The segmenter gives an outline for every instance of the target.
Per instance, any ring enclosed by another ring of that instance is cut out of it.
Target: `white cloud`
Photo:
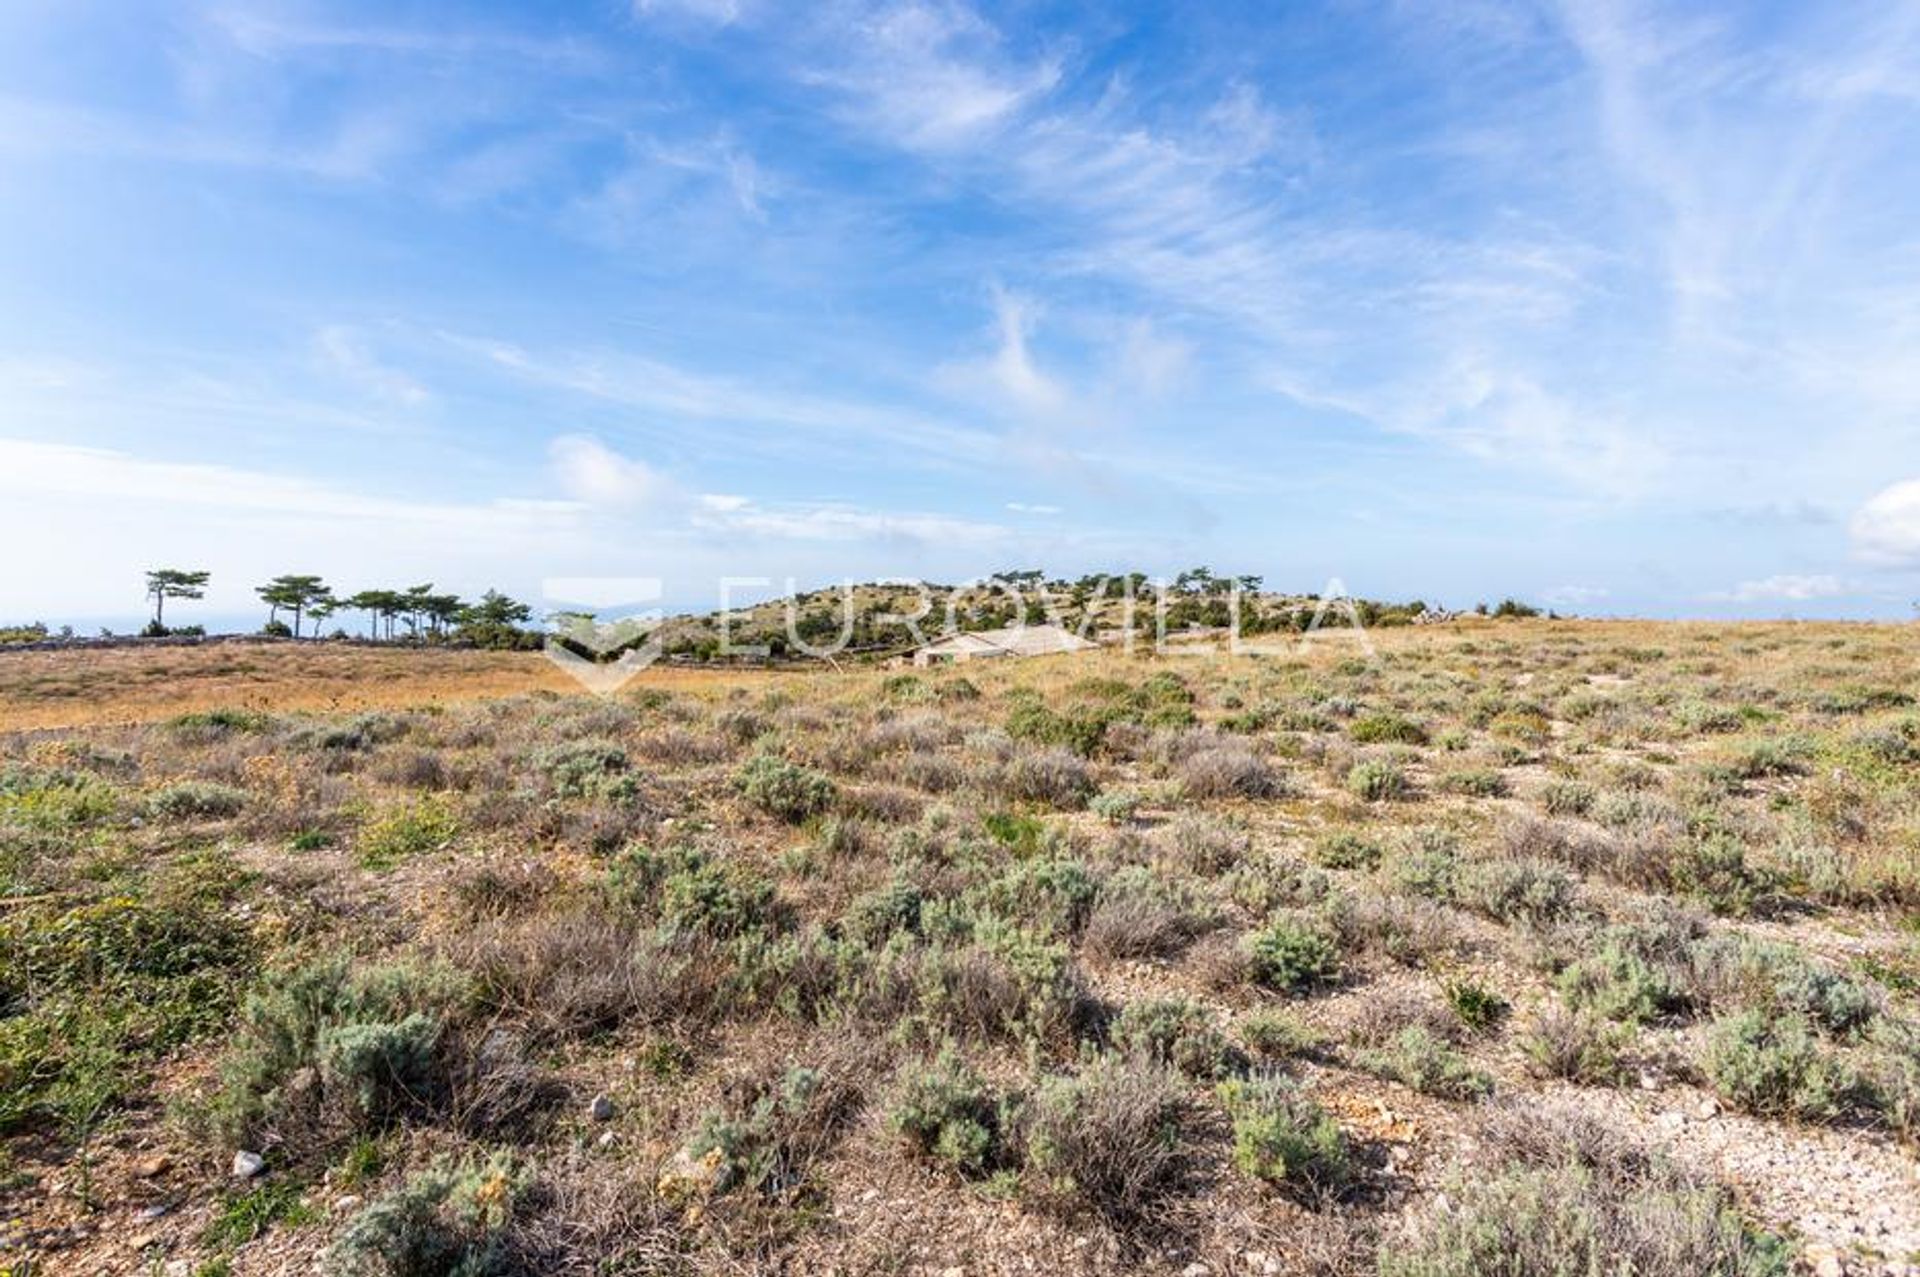
[[[623,509],[656,509],[676,498],[676,489],[669,479],[644,462],[620,455],[589,435],[569,435],[554,439],[549,446],[549,460],[560,488],[571,498],[598,508]]]
[[[1068,397],[1063,387],[1037,366],[1029,345],[1038,317],[1038,305],[1030,298],[995,285],[992,290],[994,353],[984,358],[947,364],[936,370],[936,380],[957,392],[1009,407],[1028,417],[1053,416],[1066,405]]]
[[[322,328],[314,336],[314,349],[323,366],[380,398],[406,406],[418,406],[432,398],[427,389],[413,378],[385,364],[372,351],[364,335],[347,326],[334,325]]]
[[[1567,584],[1550,589],[1542,595],[1543,601],[1556,608],[1570,609],[1586,607],[1610,597],[1610,590],[1604,587],[1578,584]]]
[[[1767,578],[1742,582],[1727,590],[1714,593],[1707,597],[1716,601],[1743,602],[1777,601],[1804,602],[1846,594],[1852,590],[1848,583],[1833,575],[1776,574]]]
[[[1856,551],[1867,560],[1895,567],[1920,568],[1920,478],[1893,484],[1872,497],[1855,512],[1849,524],[1849,532]]]
[[[1126,324],[1117,351],[1118,375],[1121,382],[1150,396],[1165,395],[1185,379],[1193,358],[1193,347],[1187,340],[1162,334],[1151,321],[1143,318]]]
[[[1007,502],[1004,507],[1011,512],[1031,515],[1048,517],[1060,515],[1064,512],[1062,507],[1056,505],[1019,502]]]
[[[750,0],[634,0],[633,8],[636,15],[643,18],[663,14],[690,18],[721,26],[733,24],[746,16],[750,7]]]
[[[808,78],[845,94],[858,118],[867,126],[885,134],[907,149],[939,152],[985,140],[1052,89],[1061,77],[1059,63],[1045,59],[1023,66],[998,54],[999,33],[967,8],[959,4],[907,3],[874,10],[837,35],[847,43],[836,49],[837,64]]]

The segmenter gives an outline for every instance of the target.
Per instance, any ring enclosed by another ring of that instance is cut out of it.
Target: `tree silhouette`
[[[300,638],[304,613],[318,605],[323,607],[333,601],[331,589],[316,575],[289,574],[275,578],[266,584],[255,589],[261,599],[269,604],[275,618],[282,607],[294,612],[293,637]]]
[[[169,598],[202,599],[211,574],[207,571],[193,571],[174,569],[149,570],[146,575],[146,596],[154,601],[155,609],[153,624],[154,629],[164,629],[164,603]]]

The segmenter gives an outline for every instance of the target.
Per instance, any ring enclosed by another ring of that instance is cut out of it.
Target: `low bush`
[[[799,1186],[813,1160],[832,1146],[855,1111],[860,1094],[843,1072],[795,1066],[773,1076],[750,1079],[737,1088],[726,1107],[706,1113],[686,1151],[695,1160],[711,1158],[716,1167],[716,1189],[722,1192],[741,1190],[777,1197]]]
[[[1378,843],[1350,831],[1340,831],[1322,837],[1313,845],[1312,858],[1325,868],[1340,870],[1364,870],[1376,867],[1384,854]]]
[[[171,820],[194,819],[221,819],[236,815],[247,805],[248,797],[245,791],[224,785],[200,781],[180,781],[168,785],[150,794],[145,803],[148,812],[157,818]]]
[[[1358,1052],[1356,1062],[1364,1070],[1400,1083],[1424,1094],[1452,1100],[1480,1099],[1493,1091],[1492,1079],[1473,1068],[1457,1048],[1421,1024],[1405,1026],[1382,1048]]]
[[[1536,927],[1564,920],[1574,912],[1579,888],[1575,879],[1558,866],[1538,861],[1519,859],[1496,859],[1472,862],[1462,868],[1457,888],[1458,903],[1503,922],[1522,922]]]
[[[1183,1088],[1172,1072],[1141,1059],[1107,1056],[1095,1059],[1076,1075],[1048,1078],[1037,1088],[1028,1117],[1027,1150],[1029,1162],[1057,1203],[1089,1211],[1122,1228],[1146,1221],[1155,1205],[1185,1179],[1186,1159],[1180,1146],[1180,1122],[1187,1103]]]
[[[748,801],[763,811],[787,823],[799,823],[825,812],[835,801],[836,789],[832,781],[821,773],[770,754],[761,754],[745,764],[735,775],[735,785]]]
[[[1283,992],[1300,992],[1332,981],[1340,972],[1339,950],[1333,938],[1317,924],[1298,916],[1281,915],[1250,935],[1245,945],[1253,978],[1264,986]]]
[[[390,869],[411,858],[449,848],[462,832],[459,817],[449,802],[439,797],[426,797],[414,803],[388,809],[360,829],[356,844],[357,859],[363,867],[374,870]]]
[[[1267,1061],[1280,1061],[1315,1050],[1322,1044],[1320,1034],[1296,1016],[1278,1009],[1265,1009],[1251,1012],[1238,1023],[1237,1032],[1241,1041],[1254,1056]]]
[[[1088,917],[1100,888],[1083,863],[1059,856],[1042,856],[1015,863],[997,876],[966,894],[966,904],[981,914],[990,913],[1051,937],[1077,933]]]
[[[1386,744],[1425,745],[1429,735],[1421,725],[1398,715],[1389,713],[1373,713],[1356,718],[1349,727],[1349,737],[1358,744]]]
[[[1098,789],[1097,785],[1089,768],[1082,758],[1067,749],[1052,748],[1018,754],[1008,762],[1001,779],[1004,792],[1011,798],[1022,801],[1041,802],[1066,810],[1082,808]]]
[[[1555,779],[1547,783],[1541,794],[1541,804],[1549,814],[1558,817],[1570,817],[1585,816],[1592,808],[1597,796],[1595,787],[1583,781],[1568,779]]]
[[[1260,799],[1284,797],[1290,789],[1285,776],[1243,744],[1233,742],[1214,745],[1187,755],[1176,764],[1176,772],[1184,793],[1188,799],[1216,799],[1237,798]]]
[[[1444,1204],[1419,1214],[1382,1245],[1377,1262],[1379,1277],[1458,1277],[1609,1274],[1637,1277],[1786,1277],[1792,1270],[1792,1249],[1784,1240],[1754,1231],[1742,1219],[1730,1195],[1584,1119],[1531,1104],[1524,1110],[1498,1116],[1477,1158],[1455,1169],[1447,1183]]]
[[[1718,1019],[1709,1030],[1702,1066],[1717,1093],[1728,1103],[1743,1110],[1764,1115],[1792,1115],[1815,1120],[1838,1116],[1850,1106],[1855,1082],[1841,1061],[1820,1046],[1806,1020],[1796,1016],[1777,1016],[1753,1009]]]
[[[1354,764],[1346,774],[1346,788],[1354,795],[1368,802],[1380,802],[1400,800],[1409,797],[1412,791],[1411,782],[1399,764],[1388,758],[1362,759]]]
[[[1265,1073],[1222,1083],[1216,1091],[1232,1123],[1234,1164],[1245,1174],[1271,1183],[1301,1186],[1321,1192],[1337,1189],[1351,1177],[1353,1168],[1346,1139],[1337,1124],[1290,1079],[1278,1074]]]
[[[1088,951],[1112,958],[1171,957],[1217,924],[1214,912],[1186,884],[1139,866],[1119,870],[1103,883],[1083,931]]]
[[[325,1256],[326,1270],[348,1277],[503,1277],[507,1270],[505,1251],[506,1232],[528,1188],[528,1178],[503,1154],[483,1163],[438,1167],[416,1175],[354,1216]]]
[[[629,755],[621,745],[605,740],[580,740],[567,742],[541,750],[534,757],[534,767],[545,776],[550,792],[557,798],[625,801],[634,798],[638,792],[638,780],[632,773]]]
[[[888,1114],[888,1123],[918,1155],[938,1160],[965,1176],[983,1175],[1000,1166],[1009,1152],[1002,1140],[1007,1125],[1002,1104],[951,1048],[944,1049],[931,1067],[909,1066]]]
[[[1220,1077],[1237,1063],[1237,1053],[1204,1008],[1184,998],[1168,996],[1126,1005],[1110,1031],[1115,1050],[1140,1056],[1194,1078],[1208,1080]]]
[[[1620,1031],[1594,1015],[1572,1011],[1554,1002],[1541,1009],[1520,1033],[1519,1044],[1528,1059],[1530,1071],[1539,1077],[1564,1079],[1587,1084],[1610,1084],[1620,1073]]]
[[[1443,989],[1448,1004],[1462,1025],[1474,1032],[1485,1032],[1495,1027],[1505,1019],[1512,1005],[1498,993],[1472,980],[1460,979],[1447,981]]]
[[[237,1147],[281,1147],[297,1158],[324,1153],[354,1136],[383,1129],[402,1116],[430,1113],[446,1100],[453,1069],[445,1050],[447,1013],[463,992],[456,978],[444,971],[408,966],[376,967],[355,972],[343,960],[319,963],[278,975],[246,1001],[223,1067],[223,1088],[211,1111],[221,1134]]]
[[[1066,946],[995,919],[986,919],[971,928],[972,935],[962,942],[935,945],[917,965],[915,999],[922,1017],[943,1031],[990,1039],[1027,1039],[1044,1044],[1064,1045],[1074,1040],[1093,1003]]]

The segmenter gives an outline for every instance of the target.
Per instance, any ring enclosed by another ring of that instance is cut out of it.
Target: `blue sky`
[[[319,571],[344,589],[432,580],[463,591],[598,574],[664,577],[670,602],[710,605],[716,577],[971,576],[1004,567],[1262,572],[1275,585],[1467,604],[1508,593],[1591,614],[1910,616],[1920,573],[1920,4],[1374,3],[1175,5],[724,0],[340,4],[9,0],[0,31],[0,620],[133,618],[148,565],[212,568],[206,616],[251,615],[251,585],[278,571]]]

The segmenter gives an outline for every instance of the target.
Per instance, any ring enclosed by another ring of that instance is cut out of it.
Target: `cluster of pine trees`
[[[361,612],[367,619],[367,637],[377,641],[441,642],[452,639],[489,647],[536,647],[540,636],[526,628],[532,617],[531,607],[495,590],[487,590],[479,600],[470,602],[453,593],[436,591],[431,583],[400,589],[369,589],[342,596],[316,574],[285,574],[255,588],[255,593],[270,609],[261,633],[291,638],[318,637],[323,623],[340,612]],[[149,637],[199,632],[198,627],[170,629],[163,614],[168,599],[202,599],[212,576],[208,571],[165,568],[146,573],[146,596],[154,605],[154,616],[144,632]]]

